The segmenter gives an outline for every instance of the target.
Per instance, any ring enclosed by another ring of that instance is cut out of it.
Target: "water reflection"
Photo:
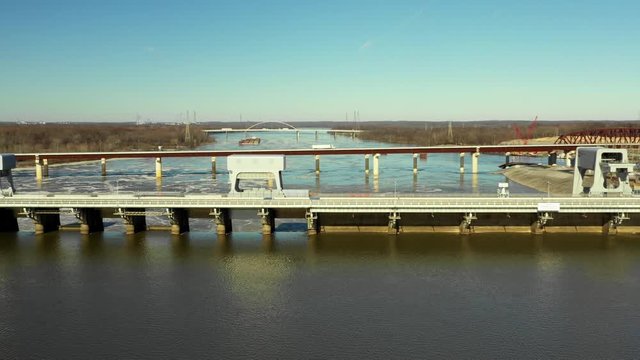
[[[80,238],[81,245],[80,247],[82,255],[92,258],[103,256],[105,253],[105,242],[104,237],[102,233],[94,233],[96,234],[85,235],[81,235],[81,240]]]
[[[226,258],[223,264],[225,272],[228,277],[228,284],[231,291],[234,295],[235,300],[243,306],[268,309],[272,308],[275,304],[283,301],[286,297],[283,291],[282,285],[291,274],[292,264],[285,256],[267,256],[256,254],[238,254],[235,256]]]
[[[37,253],[40,258],[47,259],[54,259],[60,256],[60,240],[61,232],[52,232],[49,233],[34,235]]]
[[[127,254],[134,258],[144,258],[146,254],[146,248],[145,233],[138,233],[134,234],[127,235],[124,244],[124,248]]]
[[[275,235],[273,234],[263,234],[262,237],[262,242],[265,253],[272,253],[276,252],[276,246]]]
[[[176,235],[172,236],[171,241],[171,247],[172,253],[176,259],[184,259],[188,258],[191,253],[191,248],[190,243],[189,234],[183,234],[178,236]]]

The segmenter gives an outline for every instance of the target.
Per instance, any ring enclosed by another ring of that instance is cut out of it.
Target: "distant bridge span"
[[[280,128],[258,128],[257,126],[265,123],[259,123],[245,129],[235,128],[205,129],[201,131],[208,133],[228,133],[251,132],[285,132],[308,133],[319,133],[342,134],[352,134],[364,132],[361,130],[338,129],[334,130],[321,129],[301,128],[290,127]],[[285,123],[281,124],[289,125]]]
[[[613,144],[636,144],[640,143],[640,128],[603,128],[599,129],[593,129],[574,132],[561,135],[555,142],[557,144],[600,144],[604,143]]]
[[[579,146],[588,146],[589,144],[576,145],[577,144],[534,144],[532,145],[491,145],[475,146],[471,145],[461,146],[400,147],[362,148],[306,149],[273,149],[227,150],[198,150],[176,151],[134,151],[112,152],[78,152],[56,153],[26,153],[16,154],[17,161],[32,161],[42,159],[65,161],[77,161],[124,158],[159,158],[182,157],[223,157],[231,155],[269,155],[278,154],[290,156],[309,155],[395,154],[434,153],[477,153],[535,152],[570,151],[574,150]],[[639,147],[638,143],[632,144],[624,144],[616,143],[608,146],[619,147]],[[608,144],[590,144],[591,146],[605,146]]]
[[[255,128],[258,126],[266,124],[279,124],[284,125],[291,129],[292,130],[296,130],[298,129],[294,126],[290,124],[284,122],[278,121],[267,121],[263,122],[259,122],[251,126],[246,129],[247,131]],[[283,129],[278,129],[281,130]]]

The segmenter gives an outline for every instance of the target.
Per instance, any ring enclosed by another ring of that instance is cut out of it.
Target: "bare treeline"
[[[564,121],[553,122],[547,121],[539,122],[533,131],[529,132],[528,128],[531,123],[523,121],[516,122],[494,121],[483,121],[479,122],[452,122],[451,134],[449,130],[448,122],[369,122],[359,125],[360,129],[364,131],[357,136],[362,139],[401,144],[410,144],[422,146],[430,146],[454,144],[459,145],[491,145],[503,142],[519,140],[514,127],[518,127],[522,137],[540,138],[545,137],[556,137],[566,133],[590,129],[620,127],[637,127],[637,124],[630,122],[594,121]]]
[[[110,124],[55,124],[0,124],[0,152],[13,152],[17,153],[34,152],[118,151],[133,150],[153,150],[161,146],[165,148],[193,148],[214,139],[202,132],[202,127],[190,125],[190,140],[185,142],[185,125],[152,124],[148,125]]]

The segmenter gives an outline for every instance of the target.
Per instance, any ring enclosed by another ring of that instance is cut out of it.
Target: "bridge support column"
[[[43,177],[49,177],[48,159],[42,159],[42,173]]]
[[[629,218],[626,213],[617,213],[619,214],[612,215],[609,221],[603,225],[603,229],[602,230],[603,234],[613,235],[617,234],[617,230],[618,226],[622,224],[625,220],[629,220]]]
[[[35,172],[36,180],[38,181],[42,181],[43,179],[43,168],[41,160],[37,154],[35,157]]]
[[[413,173],[414,175],[417,174],[418,170],[418,155],[419,154],[415,153],[413,155]]]
[[[307,221],[307,234],[310,235],[315,235],[319,232],[318,219],[317,214],[311,212],[311,211],[307,210],[305,214],[305,217]]]
[[[300,132],[298,131],[296,131],[296,140],[299,141],[300,137]]]
[[[557,154],[555,151],[548,153],[548,165],[551,166],[556,166],[557,164]]]
[[[540,212],[542,213],[538,213],[536,221],[533,222],[531,226],[531,232],[535,234],[541,234],[545,232],[545,227],[548,222],[548,221],[553,220],[553,216],[550,213],[546,212]]]
[[[460,174],[463,174],[465,170],[465,153],[462,153],[462,151],[459,155],[460,160],[459,164],[460,164],[459,168],[460,172]]]
[[[320,155],[315,155],[315,172],[317,176],[320,172]]]
[[[84,235],[96,232],[100,232],[104,231],[104,227],[102,215],[100,209],[86,208],[76,209],[76,216],[81,222],[80,229],[80,233]]]
[[[216,165],[216,157],[211,157],[211,165],[212,177],[215,178],[216,178],[216,170],[217,172]]]
[[[505,164],[509,164],[510,162],[510,157],[511,153],[510,152],[506,152],[505,155]]]
[[[396,212],[394,212],[389,214],[388,221],[388,234],[393,235],[397,234],[399,229],[399,220],[401,219],[400,215]]]
[[[106,158],[101,158],[101,176],[106,176],[107,174],[107,169]]]
[[[480,154],[477,150],[476,152],[472,154],[472,172],[473,174],[477,174],[478,172],[478,165]]]
[[[128,235],[132,235],[139,232],[146,231],[147,227],[146,223],[145,210],[144,208],[132,208],[128,209],[118,209],[118,213],[122,218],[124,220],[125,232]]]
[[[473,232],[473,227],[472,222],[477,219],[477,218],[474,213],[465,213],[467,214],[463,215],[463,220],[461,221],[460,228],[460,234],[469,234]]]
[[[369,175],[369,169],[370,155],[368,154],[367,153],[364,157],[364,163],[365,171],[365,175]]]
[[[216,233],[219,235],[225,235],[232,232],[232,222],[228,210],[224,209],[216,209],[212,209],[210,213],[213,217],[214,223],[216,227]]]
[[[15,232],[19,231],[18,221],[12,209],[1,208],[0,211],[0,232]]]
[[[374,178],[380,177],[379,176],[379,160],[380,154],[374,154],[373,157],[373,174]]]
[[[30,218],[34,221],[35,234],[41,234],[53,231],[57,231],[59,229],[60,223],[59,209],[24,209],[25,215]]]
[[[171,224],[171,235],[178,235],[189,231],[189,217],[187,209],[176,208],[172,209],[168,209],[168,214]]]
[[[155,172],[156,178],[162,178],[162,158],[158,157],[157,157],[155,161]]]
[[[258,213],[258,217],[259,215],[261,219],[262,229],[262,234],[264,235],[272,234],[275,228],[275,217],[274,217],[272,212],[268,211],[270,210],[262,208]]]
[[[316,129],[315,134],[315,140],[318,140],[318,132]]]

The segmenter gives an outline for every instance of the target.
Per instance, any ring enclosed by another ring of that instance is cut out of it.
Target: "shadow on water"
[[[60,256],[60,239],[61,235],[60,232],[52,232],[50,233],[40,234],[35,236],[36,251],[39,257],[43,259],[54,259]]]
[[[102,233],[95,233],[88,235],[82,235],[81,240],[81,244],[80,249],[83,256],[91,258],[97,258],[105,256],[105,241],[104,237]]]
[[[284,222],[277,225],[275,231],[278,232],[303,232],[307,230],[307,226],[306,223],[300,222]]]
[[[190,241],[190,234],[183,234],[181,235],[175,235],[171,237],[171,250],[174,258],[181,259],[185,259],[189,257],[192,251]]]
[[[0,253],[5,253],[12,252],[17,250],[19,246],[20,238],[19,233],[2,233],[0,237]]]
[[[632,256],[640,253],[640,242],[636,235],[603,236],[599,234],[546,234],[542,235],[520,234],[475,234],[467,235],[430,233],[389,235],[382,233],[323,233],[309,237],[303,232],[277,232],[268,236],[253,232],[236,232],[226,235],[195,231],[179,235],[171,235],[166,232],[144,232],[132,235],[110,232],[83,235],[73,232],[55,232],[39,235],[23,232],[0,235],[0,256],[8,260],[17,255],[35,255],[35,259],[50,260],[65,256],[79,256],[88,259],[106,259],[125,256],[131,259],[145,259],[149,261],[168,255],[176,260],[196,259],[207,261],[251,254],[293,256],[298,259],[329,257],[333,258],[374,259],[390,258],[399,259],[443,257],[465,257],[471,254],[505,257],[522,255],[530,257],[540,254],[571,255],[590,255],[606,252],[624,252]]]
[[[541,236],[526,234],[511,234],[507,235],[503,234],[473,234],[469,235],[461,236],[463,242],[467,246],[469,251],[480,254],[505,255],[531,255],[537,253],[540,249],[541,244],[543,240]]]
[[[567,236],[567,234],[544,234],[542,237],[542,250],[547,252],[578,253],[595,252],[605,250],[610,250],[620,246],[624,245],[620,240],[624,240],[624,236],[609,236],[598,234],[571,234],[571,236]]]
[[[143,258],[146,254],[146,238],[144,233],[138,233],[136,234],[126,235],[125,244],[125,249],[127,254],[135,258]]]
[[[366,235],[358,234],[318,234],[314,240],[314,245],[313,249],[317,255],[334,255],[355,256],[359,255],[376,256],[383,256],[390,253],[390,237],[385,234],[370,234]]]

